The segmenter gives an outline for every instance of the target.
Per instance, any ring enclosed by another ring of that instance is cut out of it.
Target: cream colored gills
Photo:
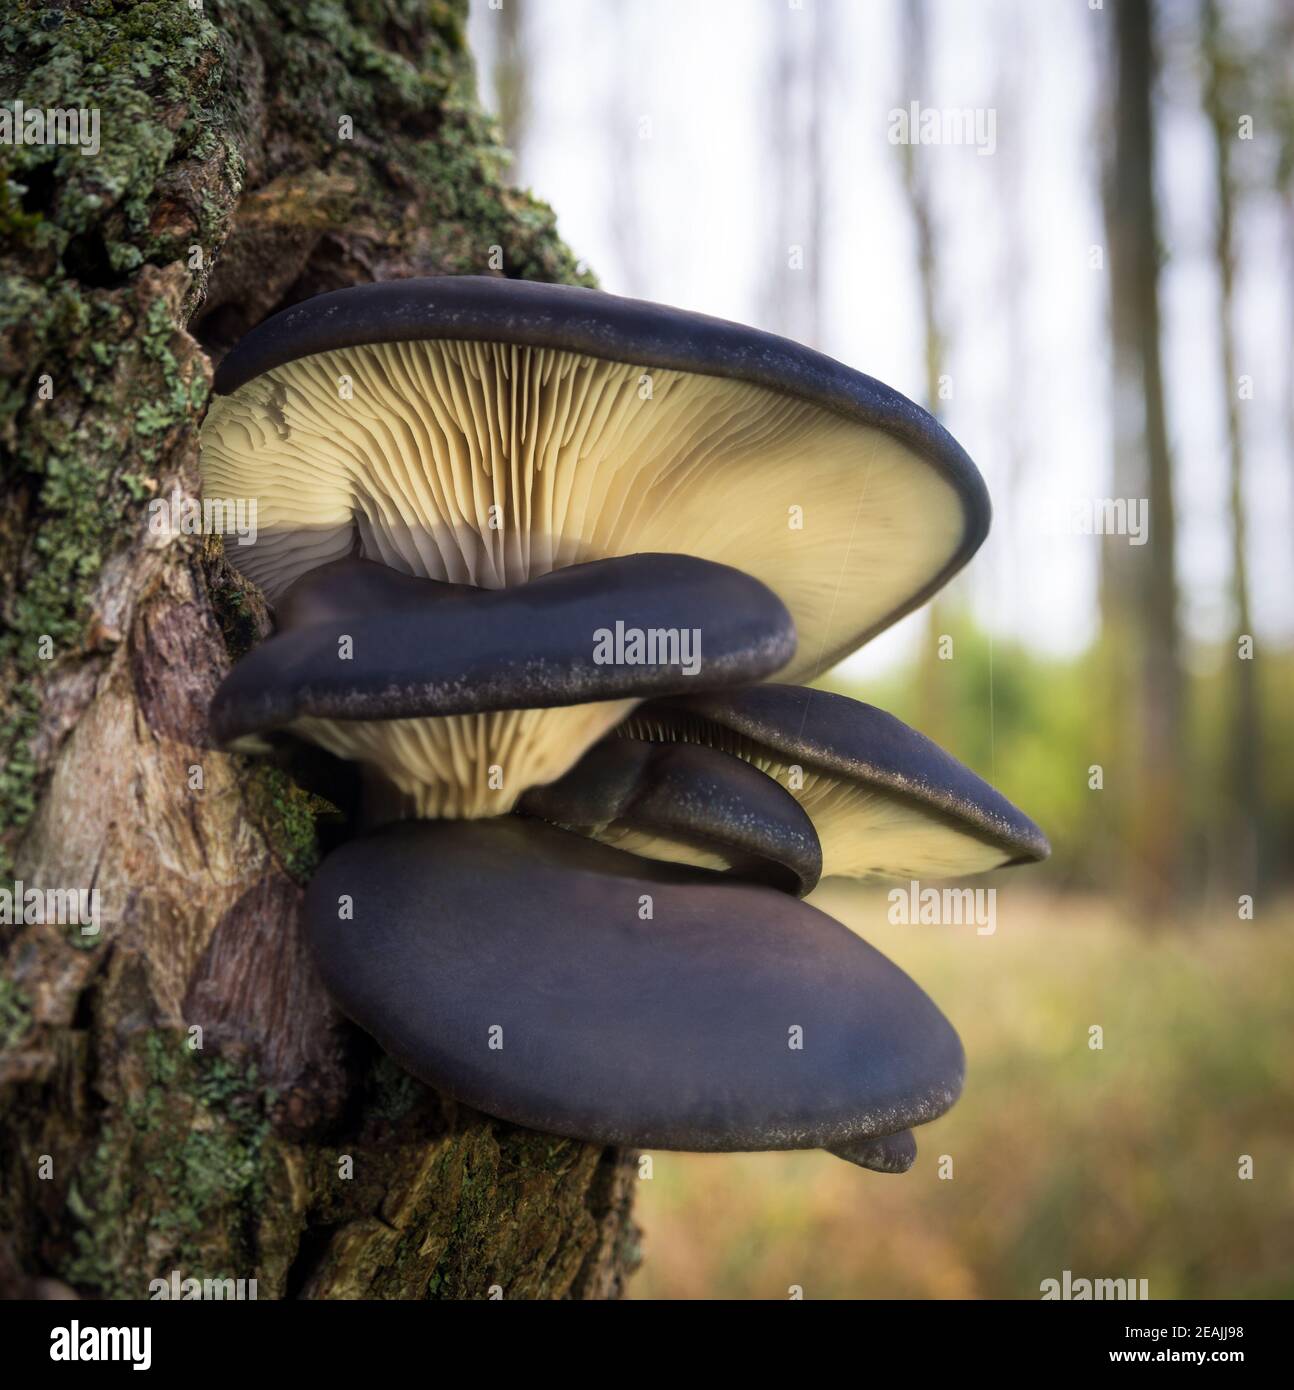
[[[1000,849],[967,834],[952,823],[883,794],[841,784],[810,774],[802,790],[793,793],[813,822],[822,847],[822,877],[840,876],[866,880],[958,877],[987,871],[1004,864],[1006,857]],[[731,856],[691,843],[614,823],[586,831],[592,838],[645,857],[713,869],[728,869],[738,862]]]
[[[514,584],[575,562],[647,551],[681,552],[733,565],[765,582],[790,608],[799,636],[799,655],[779,679],[797,681],[816,673],[846,638],[884,617],[944,568],[963,532],[961,501],[944,476],[880,430],[867,430],[818,405],[743,382],[503,344],[444,341],[382,344],[323,353],[279,367],[213,402],[203,432],[203,485],[210,496],[258,499],[258,540],[252,547],[229,546],[230,559],[274,599],[305,570],[356,550],[404,572],[489,588]]]
[[[749,864],[749,857],[727,852],[718,847],[709,850],[698,843],[665,836],[633,827],[617,820],[596,828],[577,828],[598,841],[642,857],[719,871],[726,871]]]
[[[777,781],[797,799],[813,823],[822,848],[822,877],[842,876],[860,879],[908,879],[916,877],[950,877],[983,872],[1006,863],[1007,852],[972,833],[966,825],[936,810],[878,788],[861,785],[804,766],[796,779],[790,777],[790,763],[755,741],[707,721],[695,719],[664,720],[633,715],[622,728],[625,735],[657,742],[694,742],[741,758]],[[700,864],[689,847],[661,839],[650,852],[652,857]]]
[[[413,575],[492,588],[516,584],[575,562],[650,551],[679,552],[733,565],[762,580],[783,599],[798,625],[799,655],[779,679],[802,679],[820,667],[842,640],[883,615],[942,568],[962,533],[961,503],[943,477],[880,431],[866,431],[821,407],[745,383],[512,345],[447,341],[381,344],[323,353],[275,369],[212,403],[202,435],[204,489],[207,496],[256,499],[258,538],[253,546],[228,545],[228,558],[275,599],[312,567],[355,553]],[[482,816],[507,812],[526,787],[556,779],[633,705],[621,701],[553,710],[364,724],[303,720],[298,731],[337,754],[369,762],[400,787],[413,815]],[[502,769],[503,789],[490,787],[490,769]]]
[[[1008,856],[1002,849],[969,833],[964,826],[933,810],[876,789],[843,782],[826,775],[806,772],[802,791],[795,793],[818,831],[823,853],[823,877],[838,875],[861,879],[945,878],[980,873],[1004,864]]]
[[[589,746],[605,735],[632,709],[636,701],[615,701],[539,710],[506,711],[461,716],[383,721],[341,721],[303,717],[292,726],[294,732],[339,757],[364,763],[378,772],[395,795],[381,798],[382,818],[410,817],[477,818],[509,813],[524,789],[560,778]]]

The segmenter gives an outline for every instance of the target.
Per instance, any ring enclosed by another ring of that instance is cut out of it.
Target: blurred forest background
[[[515,179],[555,205],[564,236],[609,289],[737,319],[804,341],[901,389],[939,415],[981,466],[995,503],[994,531],[976,559],[939,597],[822,682],[898,713],[974,767],[1044,825],[1055,853],[1043,868],[997,875],[998,929],[890,926],[883,892],[830,884],[813,897],[907,968],[960,1028],[971,1068],[963,1101],[919,1136],[918,1166],[902,1180],[861,1173],[824,1155],[657,1156],[637,1205],[646,1240],[637,1296],[897,1296],[1033,1297],[1050,1276],[1149,1278],[1152,1296],[1294,1295],[1294,776],[1294,6],[1287,0],[650,0],[473,0],[472,35],[482,88],[516,154]],[[894,114],[972,112],[974,143],[892,143]],[[1149,507],[1147,538],[1084,533],[1106,498]]]

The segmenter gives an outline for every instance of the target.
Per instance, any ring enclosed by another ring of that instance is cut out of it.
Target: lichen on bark
[[[0,1283],[8,1291],[145,1296],[152,1277],[257,1278],[260,1297],[600,1297],[617,1295],[637,1255],[629,1205],[635,1167],[617,1152],[512,1129],[458,1106],[405,1076],[332,1010],[309,966],[298,929],[302,887],[319,852],[314,819],[322,804],[280,770],[222,754],[208,742],[205,707],[229,663],[267,628],[263,603],[208,539],[149,529],[149,501],[196,494],[197,433],[217,356],[245,330],[281,306],[345,284],[416,274],[485,273],[591,284],[557,236],[551,210],[509,187],[495,128],[476,103],[462,0],[205,0],[66,0],[62,7],[12,0],[0,22],[0,91],[31,106],[98,109],[100,153],[40,145],[0,146],[0,697],[0,881],[100,890],[103,922],[98,936],[45,925],[0,926]]]

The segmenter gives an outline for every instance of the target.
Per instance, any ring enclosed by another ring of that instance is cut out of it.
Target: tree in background
[[[1154,92],[1157,76],[1153,9],[1148,0],[1121,0],[1109,17],[1114,100],[1111,151],[1103,189],[1109,258],[1110,320],[1113,349],[1112,417],[1115,497],[1148,500],[1150,535],[1145,546],[1129,546],[1127,535],[1103,537],[1100,592],[1105,670],[1105,744],[1106,796],[1118,795],[1131,875],[1130,888],[1141,912],[1151,921],[1171,912],[1177,903],[1184,864],[1186,785],[1183,684],[1177,606],[1174,494],[1162,374],[1159,294],[1160,246],[1154,170]]]
[[[648,277],[644,259],[644,220],[641,207],[639,179],[646,143],[655,137],[655,114],[642,108],[636,99],[640,90],[640,47],[635,27],[646,12],[633,7],[620,7],[611,12],[613,42],[603,86],[608,153],[606,213],[621,280],[621,292],[637,297],[647,296]]]
[[[1205,70],[1204,101],[1214,144],[1216,214],[1214,248],[1219,288],[1219,364],[1224,395],[1228,456],[1228,501],[1231,547],[1231,597],[1236,643],[1253,633],[1248,572],[1244,486],[1245,462],[1235,321],[1236,244],[1235,235],[1237,192],[1232,153],[1239,137],[1237,83],[1243,72],[1222,22],[1216,0],[1203,0],[1201,42]],[[1258,869],[1258,828],[1262,821],[1261,720],[1255,653],[1243,656],[1232,646],[1233,686],[1228,730],[1226,863],[1237,892],[1255,892]]]
[[[513,155],[513,178],[521,183],[527,132],[531,115],[530,92],[530,73],[526,37],[525,0],[502,0],[501,7],[490,11],[496,36],[490,69],[497,115],[503,130],[504,142]]]
[[[823,267],[826,243],[827,121],[831,87],[831,45],[839,32],[827,0],[819,0],[811,6],[775,9],[769,28],[771,63],[766,125],[771,272],[762,286],[762,320],[769,329],[822,349],[825,282]]]
[[[924,403],[933,414],[939,414],[939,386],[945,370],[945,339],[938,310],[938,257],[929,158],[922,156],[922,147],[912,131],[912,139],[898,145],[905,193],[912,221],[920,292],[924,373]],[[915,100],[933,107],[929,92],[928,27],[925,0],[915,0],[904,6],[902,35],[904,110]]]
[[[1029,195],[1026,144],[1027,113],[1024,82],[1032,60],[1031,31],[1023,22],[1019,5],[1003,10],[1000,39],[1003,53],[1012,57],[1001,64],[997,77],[1000,91],[995,103],[1000,113],[999,128],[1007,133],[996,155],[1002,169],[1003,209],[998,291],[1003,310],[1009,371],[1001,410],[1003,482],[994,492],[995,515],[1003,515],[1014,537],[1021,533],[1021,496],[1029,466],[1033,437],[1030,414],[1018,408],[1019,399],[1036,389],[1034,356],[1031,352],[1027,290],[1033,249],[1026,231],[1026,211]],[[997,605],[1008,613],[1026,577],[1021,571],[1018,543],[1003,548],[994,559],[998,570]]]
[[[947,339],[940,312],[937,235],[930,158],[912,132],[911,139],[898,145],[903,187],[912,224],[920,300],[924,375],[922,404],[936,417],[943,416],[940,388],[946,373]],[[939,641],[948,630],[949,601],[945,590],[929,603],[922,619],[926,630],[920,648],[916,718],[922,730],[938,740],[949,738],[949,697],[948,664],[940,658]],[[925,0],[913,0],[904,7],[901,45],[903,56],[903,94],[898,106],[907,110],[915,100],[928,107],[937,105],[929,92],[928,17]]]
[[[1285,7],[1280,11],[1272,42],[1266,46],[1263,53],[1270,76],[1270,108],[1274,115],[1277,134],[1276,185],[1282,198],[1285,247],[1290,283],[1294,286],[1294,67],[1288,61],[1288,54],[1294,51],[1294,7]],[[1287,342],[1286,423],[1289,452],[1294,456],[1294,295],[1286,317],[1291,332]]]

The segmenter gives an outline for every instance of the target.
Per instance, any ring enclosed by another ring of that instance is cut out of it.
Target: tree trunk
[[[496,106],[503,135],[516,161],[521,164],[526,130],[530,120],[530,77],[527,50],[525,16],[525,0],[509,0],[503,7],[491,12],[496,22],[492,75]]]
[[[1154,190],[1154,90],[1158,71],[1153,7],[1148,0],[1122,0],[1112,23],[1114,91],[1113,155],[1104,190],[1110,268],[1115,496],[1149,503],[1149,542],[1132,548],[1127,535],[1106,535],[1102,543],[1101,617],[1109,670],[1108,730],[1107,774],[1132,792],[1124,801],[1134,877],[1131,887],[1144,917],[1154,922],[1178,906],[1185,847],[1184,699],[1177,606],[1174,494],[1160,351],[1159,266],[1161,253]]]
[[[920,295],[924,384],[922,404],[939,419],[945,415],[940,386],[945,375],[947,340],[942,326],[936,221],[929,155],[917,141],[915,132],[909,132],[912,138],[899,146],[904,191],[912,224]],[[930,737],[947,742],[950,738],[948,666],[940,651],[942,638],[954,625],[946,592],[933,597],[922,616],[925,632],[919,652],[918,692],[920,728]],[[929,103],[929,24],[925,0],[911,0],[903,11],[902,44],[904,58],[902,108],[916,102]]]
[[[1239,643],[1253,637],[1247,555],[1247,522],[1244,492],[1245,464],[1235,319],[1236,249],[1235,245],[1236,179],[1232,164],[1232,142],[1238,139],[1236,83],[1243,69],[1232,54],[1216,0],[1204,0],[1203,13],[1204,103],[1214,142],[1216,216],[1214,250],[1219,289],[1219,343],[1228,448],[1228,503],[1231,549],[1231,594],[1234,630],[1230,659],[1233,663],[1224,784],[1228,789],[1225,865],[1229,898],[1241,891],[1256,894],[1259,863],[1259,829],[1264,820],[1260,749],[1262,745],[1260,704],[1254,653],[1241,653]]]
[[[197,433],[219,352],[268,313],[327,288],[417,274],[487,272],[554,281],[578,278],[548,209],[504,186],[493,126],[476,107],[462,0],[207,0],[205,10],[182,3],[11,0],[0,51],[0,89],[30,106],[99,109],[100,152],[31,144],[0,146],[7,181],[0,209],[3,498],[0,514],[0,587],[3,591],[0,886],[98,890],[101,927],[0,924],[0,1284],[4,1291],[147,1297],[152,1278],[256,1278],[258,1297],[615,1297],[635,1259],[630,1160],[615,1151],[510,1128],[453,1103],[404,1075],[329,1006],[304,954],[299,919],[303,885],[320,853],[316,801],[277,769],[213,749],[205,726],[209,699],[232,659],[267,627],[260,596],[225,565],[218,541],[149,530],[149,501],[197,495]]]

